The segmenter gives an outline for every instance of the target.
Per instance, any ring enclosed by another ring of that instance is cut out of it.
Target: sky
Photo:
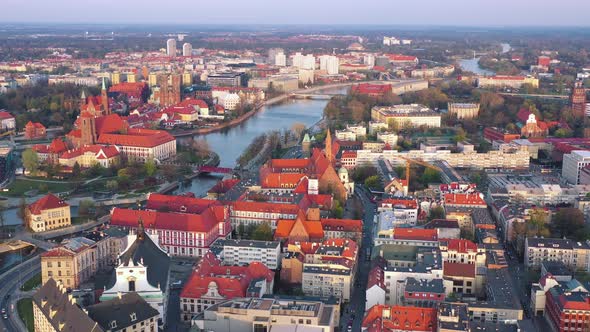
[[[18,22],[35,23],[110,23],[137,24],[319,24],[355,24],[400,25],[466,26],[589,26],[587,15],[590,10],[590,0],[561,0],[556,2],[548,0],[362,0],[358,1],[342,0],[0,0],[0,23]]]

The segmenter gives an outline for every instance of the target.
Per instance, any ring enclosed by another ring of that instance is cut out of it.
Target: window
[[[134,292],[135,290],[135,280],[129,280],[128,285],[128,286],[130,292]]]
[[[137,320],[136,313],[131,313],[130,316],[130,320],[133,322]],[[135,326],[134,327],[135,329]]]

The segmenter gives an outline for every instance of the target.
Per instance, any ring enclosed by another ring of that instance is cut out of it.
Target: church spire
[[[325,154],[327,159],[331,162],[333,162],[332,143],[331,133],[329,127],[327,130],[327,134],[325,142]]]
[[[141,215],[138,220],[138,224],[137,235],[138,239],[143,240],[145,233],[144,233],[145,231],[143,221],[141,217]]]
[[[100,90],[106,90],[105,78],[103,76],[102,81],[102,89]]]

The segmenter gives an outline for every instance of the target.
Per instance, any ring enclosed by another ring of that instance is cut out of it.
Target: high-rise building
[[[176,40],[174,39],[168,39],[166,43],[167,49],[166,55],[173,57],[176,56]]]
[[[339,73],[339,60],[336,56],[328,55],[324,55],[320,57],[320,70],[322,70],[326,71],[330,75],[335,75]]]
[[[572,93],[570,98],[572,111],[573,111],[574,115],[578,116],[582,116],[586,115],[586,94],[585,89],[583,85],[583,81],[579,80],[574,83],[574,88],[572,89]]]
[[[364,56],[363,61],[363,63],[371,67],[375,66],[375,56],[371,54],[367,54],[369,55]]]
[[[281,53],[284,54],[284,49],[280,48],[272,48],[268,50],[268,63],[272,64],[276,60],[276,56]]]
[[[303,55],[299,52],[296,53],[296,54],[292,56],[292,62],[293,66],[302,69],[309,69],[314,70],[315,68],[315,58],[312,54],[304,55]]]
[[[286,56],[283,52],[276,54],[275,58],[274,59],[274,64],[277,66],[284,67],[287,65]]]
[[[575,185],[580,183],[580,175],[582,168],[590,164],[590,152],[583,150],[575,150],[563,155],[562,176],[566,181],[570,183]]]
[[[192,45],[189,43],[184,43],[183,46],[183,55],[184,57],[188,57],[192,55]]]

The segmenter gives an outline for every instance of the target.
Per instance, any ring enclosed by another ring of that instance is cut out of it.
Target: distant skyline
[[[16,22],[33,23],[82,23],[151,24],[280,24],[397,25],[475,26],[589,26],[587,15],[590,10],[590,1],[582,0],[562,0],[558,2],[543,0],[402,0],[368,0],[351,2],[339,0],[285,0],[281,1],[265,0],[221,0],[213,1],[191,0],[165,0],[161,1],[147,0],[2,0],[0,15],[0,23]]]

